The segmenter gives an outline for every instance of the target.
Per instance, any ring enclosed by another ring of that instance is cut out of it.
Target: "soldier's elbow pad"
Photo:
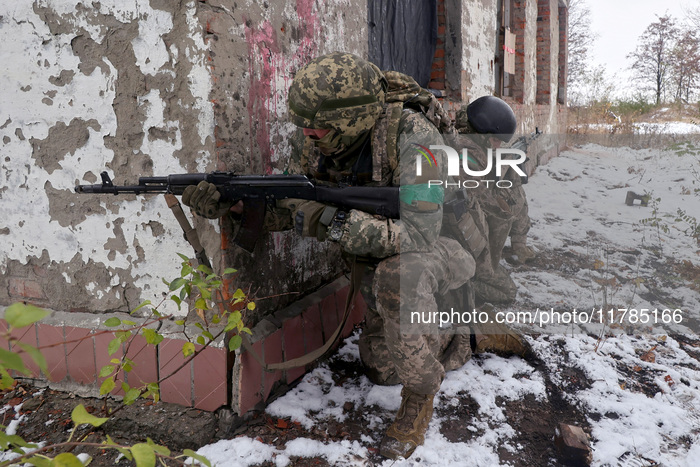
[[[400,225],[396,221],[378,216],[374,216],[363,211],[351,210],[343,227],[343,232],[338,242],[347,253],[355,255],[382,258],[400,253]]]

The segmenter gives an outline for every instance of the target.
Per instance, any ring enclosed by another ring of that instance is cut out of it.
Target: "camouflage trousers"
[[[458,332],[453,328],[440,330],[436,324],[410,323],[412,311],[427,313],[437,312],[446,294],[465,284],[474,274],[475,264],[473,258],[463,250],[457,241],[441,236],[434,249],[430,252],[404,253],[387,258],[376,265],[368,266],[360,289],[368,307],[365,326],[359,342],[360,356],[367,370],[368,377],[375,383],[388,385],[401,384],[416,394],[433,394],[437,392],[446,372],[461,366],[471,358],[470,335],[468,328]]]
[[[482,205],[484,220],[488,234],[488,252],[481,256],[477,266],[477,273],[474,283],[474,290],[477,297],[481,302],[500,303],[506,303],[514,300],[517,293],[517,288],[509,273],[499,264],[502,258],[502,251],[509,236],[512,242],[524,242],[530,229],[530,222],[526,195],[518,180],[508,191],[508,196],[500,198],[492,198]]]

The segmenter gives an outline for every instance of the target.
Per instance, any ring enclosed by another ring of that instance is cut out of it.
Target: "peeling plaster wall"
[[[317,55],[337,50],[367,55],[366,2],[358,0],[228,1],[107,0],[97,3],[78,3],[66,0],[26,0],[0,5],[1,70],[0,139],[3,145],[0,170],[0,305],[24,299],[58,310],[99,312],[129,309],[147,298],[157,304],[164,289],[161,278],[172,279],[180,272],[176,252],[191,253],[162,197],[75,195],[74,185],[99,182],[99,172],[106,169],[117,184],[132,184],[141,176],[223,169],[244,173],[279,173],[285,168],[290,151],[289,139],[295,128],[286,118],[286,92],[296,71]],[[262,238],[252,258],[231,244],[229,224],[196,219],[204,245],[216,265],[238,267],[240,285],[250,284],[259,296],[311,290],[336,277],[343,270],[337,247],[301,240],[293,233],[273,233]],[[299,297],[291,293],[258,308],[262,313]]]
[[[147,298],[157,304],[164,288],[160,278],[172,279],[180,271],[176,251],[190,253],[177,224],[160,197],[76,195],[72,190],[76,183],[97,183],[97,174],[106,168],[118,184],[135,183],[139,176],[204,170],[212,161],[214,114],[209,98],[211,83],[202,28],[197,15],[197,1],[171,2],[164,0],[104,0],[98,3],[80,3],[64,0],[19,1],[0,4],[0,138],[2,145],[0,172],[0,305],[24,298],[57,310],[86,311],[128,310]]]
[[[368,44],[366,0],[297,0],[292,2],[243,0],[235,3],[211,0],[200,4],[210,50],[214,86],[212,94],[216,124],[216,163],[217,167],[242,173],[280,173],[285,170],[291,150],[289,140],[297,129],[287,118],[287,92],[296,71],[317,56],[334,51],[346,51],[366,57]],[[337,246],[308,239],[302,241],[294,232],[268,234],[260,239],[252,257],[228,242],[224,252],[226,265],[239,269],[242,286],[247,281],[260,297],[291,293],[261,302],[260,314],[300,298],[296,293],[312,290],[338,276],[343,270]]]
[[[494,65],[497,43],[497,9],[496,0],[467,0],[462,3],[463,12],[461,24],[461,34],[464,46],[463,50],[461,67],[464,71],[463,80],[463,99],[467,102],[485,95],[492,95],[494,91],[495,80]]]

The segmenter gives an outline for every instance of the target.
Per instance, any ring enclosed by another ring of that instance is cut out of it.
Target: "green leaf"
[[[25,462],[32,465],[36,467],[51,467],[52,465],[52,460],[46,457],[34,456],[30,458],[25,460]]]
[[[200,462],[208,467],[211,467],[211,462],[205,457],[189,449],[183,449],[183,454],[192,458]]]
[[[135,313],[138,310],[145,306],[147,306],[151,304],[150,300],[146,300],[139,305],[133,310],[129,313],[131,314]]]
[[[171,298],[170,299],[174,301],[177,305],[178,306],[178,310],[180,310],[182,301],[180,298],[174,295],[173,295],[169,297]]]
[[[211,341],[214,340],[214,336],[208,331],[206,330],[202,332],[202,335],[207,338]]]
[[[202,298],[207,299],[211,299],[211,292],[208,288],[206,284],[202,284],[202,287],[198,286],[200,293]]]
[[[109,435],[107,435],[107,440],[102,444],[104,444],[111,447],[121,453],[127,460],[132,461],[133,461],[133,457],[131,453],[128,449],[123,448],[113,441]]]
[[[203,298],[199,298],[195,303],[195,308],[203,310],[208,310],[208,306],[205,299]]]
[[[133,455],[137,467],[155,467],[156,458],[155,453],[152,447],[145,443],[138,443],[131,447],[131,452]]]
[[[226,268],[223,272],[224,275],[228,274],[232,274],[237,272],[237,270],[233,268]]]
[[[201,345],[205,345],[206,343],[204,337],[200,335],[201,336],[197,336],[197,343]]]
[[[109,420],[109,418],[104,418],[96,417],[88,413],[84,406],[80,404],[74,408],[71,414],[71,418],[75,425],[88,424],[96,427],[100,426]]]
[[[54,458],[50,465],[53,467],[84,467],[82,462],[74,455],[70,453],[61,453]]]
[[[35,347],[25,343],[21,342],[15,343],[25,352],[30,356],[39,368],[43,374],[48,375],[48,369],[46,360],[40,350]]]
[[[101,385],[100,390],[100,395],[105,395],[110,393],[114,388],[116,384],[115,383],[114,379],[110,377],[110,378],[105,379]]]
[[[4,430],[0,430],[0,447],[4,450],[8,448],[11,445],[19,447],[26,447],[34,449],[38,447],[36,444],[31,444],[25,441],[24,439],[17,435],[10,435],[6,434]]]
[[[176,254],[186,263],[189,263],[190,259],[186,255],[179,253]]]
[[[186,342],[183,346],[182,352],[183,352],[184,357],[187,357],[195,353],[195,345],[191,342]]]
[[[40,308],[22,303],[14,303],[5,310],[5,319],[10,326],[14,328],[21,328],[32,324],[43,319],[45,317],[50,314],[50,313]]]
[[[8,389],[12,387],[15,381],[10,375],[4,367],[0,365],[0,390]]]
[[[241,346],[242,342],[242,338],[238,335],[235,335],[230,338],[228,345],[229,351],[233,351],[237,349]]]
[[[129,358],[124,358],[123,370],[127,373],[132,371],[134,363],[133,360],[127,359]]]
[[[176,319],[175,324],[180,326],[185,324],[185,320],[183,319],[179,320],[177,320]]]
[[[14,370],[26,375],[30,374],[30,371],[26,367],[19,354],[0,348],[0,364],[7,369]]]
[[[158,345],[159,343],[163,341],[164,337],[154,330],[153,329],[145,328],[143,330],[143,334],[148,344],[154,345]]]
[[[117,337],[112,340],[108,345],[108,353],[110,356],[116,353],[121,347],[122,341],[121,339]]]
[[[100,370],[99,374],[99,378],[105,378],[109,376],[114,372],[115,368],[115,366],[111,365],[104,365]]]
[[[233,297],[234,299],[241,300],[246,296],[244,292],[239,288],[234,292]]]
[[[208,275],[213,273],[213,271],[207,266],[203,264],[202,264],[197,267],[197,269],[198,271],[203,272],[203,273]]]
[[[115,317],[111,317],[104,322],[104,325],[108,327],[113,327],[118,326],[121,324],[121,320],[119,318]]]
[[[157,453],[164,456],[170,456],[171,452],[166,446],[159,445],[155,443],[152,439],[147,437],[147,444]]]
[[[183,278],[175,278],[169,285],[169,290],[172,291],[176,290],[183,286],[187,281]]]
[[[249,302],[247,305],[247,309],[251,311],[255,310],[256,306],[254,302]]]
[[[138,324],[137,323],[133,321],[129,320],[123,320],[122,323],[123,324],[130,326],[134,326]]]
[[[140,390],[136,388],[132,388],[127,391],[123,399],[123,403],[126,405],[130,405],[134,403],[138,398],[140,396],[141,392]]]

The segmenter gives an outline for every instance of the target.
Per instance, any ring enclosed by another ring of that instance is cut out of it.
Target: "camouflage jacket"
[[[401,218],[397,220],[385,218],[354,210],[350,211],[339,243],[346,253],[365,257],[382,258],[403,252],[428,251],[435,245],[441,230],[442,223],[444,191],[440,186],[428,187],[427,180],[445,180],[447,165],[442,150],[432,153],[437,164],[429,163],[422,148],[444,144],[443,139],[436,127],[420,112],[404,109],[397,114],[395,136],[387,135],[386,127],[392,134],[391,105],[387,105],[383,116],[377,121],[370,135],[372,159],[370,174],[360,174],[358,185],[377,186],[401,186]],[[296,138],[292,145],[293,148],[287,172],[291,174],[304,174],[323,183],[334,183],[348,174],[319,167],[320,153],[308,138]],[[278,203],[278,207],[271,207],[266,218],[266,225],[269,230],[282,230],[294,228],[293,213]],[[417,161],[422,163],[422,177],[417,177]],[[392,143],[396,149],[385,150]],[[311,202],[299,200],[298,205]],[[396,160],[392,160],[391,153],[396,154]]]

